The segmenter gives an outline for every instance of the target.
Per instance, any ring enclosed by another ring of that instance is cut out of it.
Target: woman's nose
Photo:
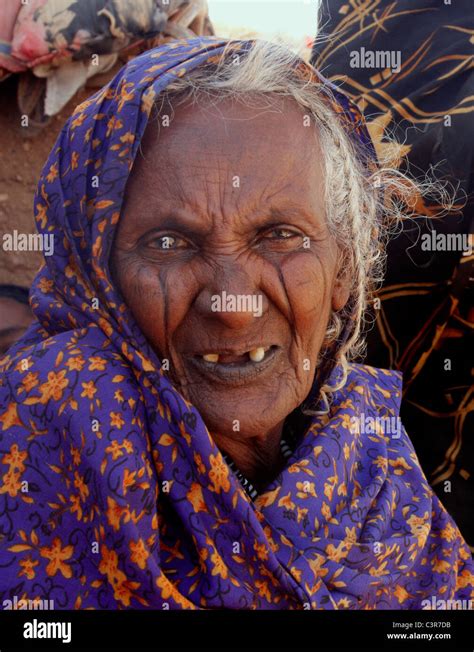
[[[195,304],[197,310],[208,319],[215,319],[227,327],[235,329],[241,329],[253,324],[254,320],[261,318],[266,312],[268,305],[268,300],[257,284],[243,268],[233,266],[224,270],[221,268],[210,282],[201,291]]]

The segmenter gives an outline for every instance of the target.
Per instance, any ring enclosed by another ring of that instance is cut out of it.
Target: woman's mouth
[[[272,367],[281,351],[280,347],[275,345],[258,346],[244,352],[216,351],[208,352],[188,358],[194,367],[202,374],[214,382],[219,382],[234,385],[242,384],[258,376]]]

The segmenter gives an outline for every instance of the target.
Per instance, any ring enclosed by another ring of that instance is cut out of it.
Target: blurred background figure
[[[7,72],[22,73],[18,89],[18,104],[23,113],[39,127],[60,111],[89,78],[108,72],[116,66],[115,73],[129,57],[171,39],[191,37],[197,34],[212,34],[213,30],[207,15],[207,0],[136,0],[132,2],[117,0],[33,0],[26,2],[9,0],[8,8],[2,8],[0,16],[0,67]]]
[[[447,188],[454,197],[454,209],[446,213],[438,199],[431,202],[417,198],[412,209],[412,215],[389,245],[387,275],[375,309],[376,324],[369,334],[367,364],[403,370],[405,392],[400,415],[414,443],[423,468],[432,485],[472,546],[474,542],[474,489],[474,438],[473,336],[474,328],[473,286],[474,274],[472,248],[473,214],[474,73],[473,69],[474,5],[470,0],[380,0],[323,0],[320,10],[318,37],[312,51],[311,62],[351,97],[365,113],[380,158],[421,179],[427,173],[451,184]],[[462,234],[463,249],[443,246],[450,234]],[[421,244],[436,240],[439,245],[427,248]]]
[[[14,285],[0,285],[0,357],[4,355],[7,351],[20,337],[25,332],[34,318],[29,305],[29,289]]]

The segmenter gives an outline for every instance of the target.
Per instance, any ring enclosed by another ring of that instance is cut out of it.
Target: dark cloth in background
[[[474,545],[474,487],[474,431],[473,340],[474,320],[473,297],[473,255],[464,255],[459,251],[424,251],[421,246],[423,234],[434,230],[437,234],[472,233],[474,208],[473,192],[474,92],[473,52],[474,32],[474,5],[472,0],[453,0],[451,6],[439,0],[323,0],[319,21],[320,29],[312,54],[312,63],[351,97],[365,113],[378,153],[391,156],[391,163],[413,176],[423,178],[434,164],[436,179],[451,181],[456,187],[455,200],[458,210],[442,218],[436,217],[440,206],[419,196],[415,212],[418,219],[406,221],[400,234],[389,243],[386,281],[379,295],[381,309],[375,310],[376,324],[368,336],[367,364],[401,370],[404,375],[404,397],[401,414],[428,479],[470,544]],[[366,49],[362,61],[369,62],[366,51],[400,53],[401,68],[353,67],[362,48]],[[400,145],[388,144],[383,138],[388,132]]]

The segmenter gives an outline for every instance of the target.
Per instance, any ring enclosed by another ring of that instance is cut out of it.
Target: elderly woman
[[[387,200],[381,194],[384,186],[362,118],[354,106],[307,64],[283,48],[259,42],[209,38],[174,42],[131,61],[107,87],[78,107],[66,125],[46,165],[35,203],[39,233],[55,235],[55,254],[47,258],[32,287],[31,302],[37,321],[3,359],[0,405],[1,440],[0,599],[52,599],[55,608],[254,609],[409,609],[431,607],[435,598],[469,600],[473,583],[470,554],[457,528],[427,484],[411,444],[397,417],[401,394],[400,373],[348,363],[360,344],[361,321],[379,264]]]

